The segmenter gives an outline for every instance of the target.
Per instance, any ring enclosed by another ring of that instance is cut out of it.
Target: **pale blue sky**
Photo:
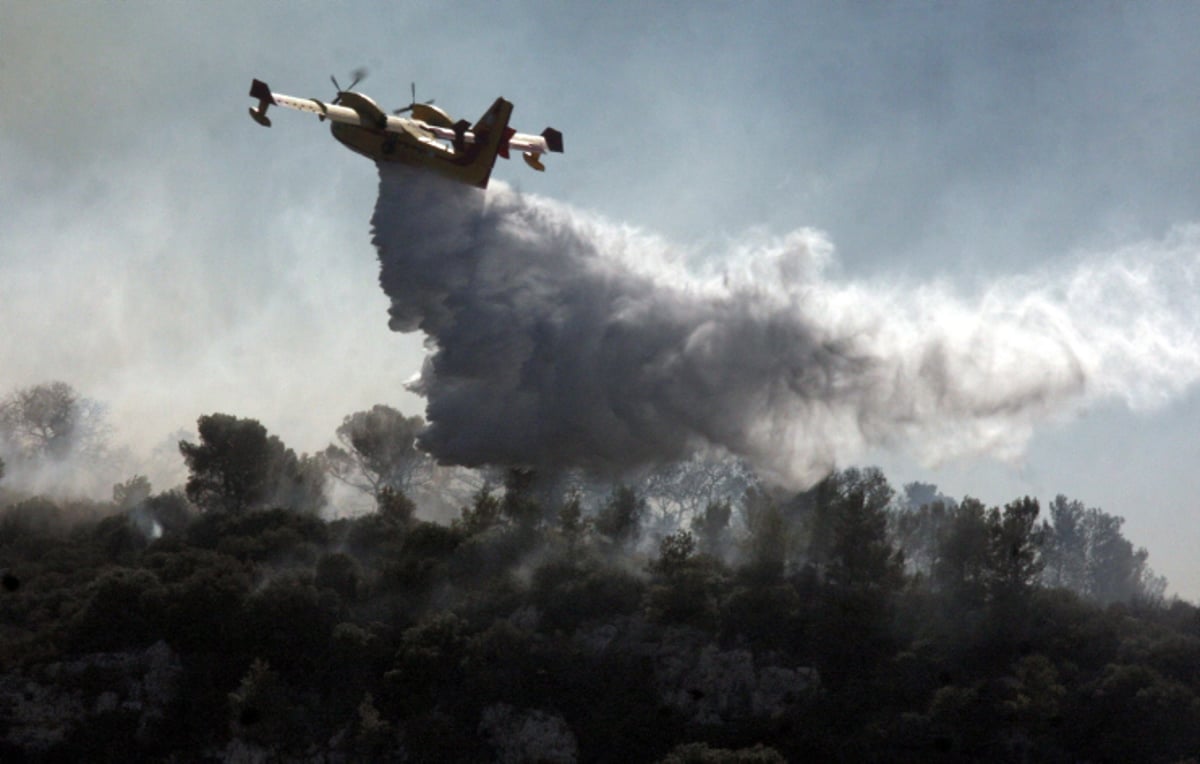
[[[141,450],[214,410],[259,418],[299,451],[320,448],[345,414],[383,401],[418,414],[422,403],[401,387],[420,365],[421,338],[390,333],[367,228],[378,182],[372,165],[333,143],[323,125],[282,113],[268,132],[245,116],[251,77],[291,95],[331,97],[328,75],[369,67],[362,89],[390,107],[407,101],[409,82],[453,114],[474,118],[499,94],[515,102],[514,125],[533,133],[550,123],[564,132],[567,151],[538,176],[516,161],[498,166],[497,179],[717,257],[750,232],[781,235],[806,225],[825,231],[837,250],[833,279],[917,287],[937,282],[968,296],[998,279],[1052,269],[1165,237],[1173,226],[1200,221],[1200,3],[604,3],[590,7],[561,3],[74,3],[9,0],[0,7],[0,322],[0,391],[56,377],[107,403],[119,435]],[[1189,598],[1200,598],[1200,474],[1194,426],[1200,419],[1200,395],[1187,384],[1157,408],[1132,413],[1119,399],[1090,402],[1081,418],[1046,422],[1018,460],[958,459],[935,469],[883,448],[876,455],[896,485],[917,478],[998,503],[1028,492],[1046,501],[1059,491],[1127,518],[1126,535],[1150,549],[1152,564]]]

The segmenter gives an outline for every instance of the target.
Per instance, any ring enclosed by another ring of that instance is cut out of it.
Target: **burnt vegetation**
[[[913,482],[896,491],[876,469],[842,469],[801,493],[762,486],[741,464],[696,461],[670,466],[637,483],[609,485],[517,468],[480,478],[435,466],[414,444],[422,422],[383,406],[347,416],[333,446],[315,456],[297,455],[256,421],[217,413],[199,418],[197,438],[179,443],[187,483],[161,491],[136,474],[113,486],[111,500],[70,499],[52,490],[31,491],[20,475],[104,451],[100,410],[63,385],[19,391],[0,404],[0,584],[0,760],[60,760],[561,761],[766,762],[795,761],[1179,761],[1200,751],[1200,619],[1195,605],[1164,596],[1165,583],[1121,531],[1122,519],[1059,495],[1046,505],[1028,496],[994,508]],[[337,485],[369,496],[371,510],[345,516],[329,498]]]

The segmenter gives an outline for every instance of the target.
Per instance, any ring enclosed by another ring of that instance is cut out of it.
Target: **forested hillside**
[[[738,464],[692,460],[622,483],[512,469],[475,477],[433,464],[414,445],[421,421],[384,406],[348,415],[323,453],[298,456],[255,420],[216,413],[199,417],[196,436],[178,444],[187,483],[160,491],[140,474],[123,478],[103,501],[72,498],[44,475],[70,483],[69,471],[104,450],[97,412],[67,386],[45,385],[12,393],[0,408],[5,473],[0,482],[0,760],[60,760],[777,762],[782,761],[1182,761],[1200,755],[1200,618],[1194,605],[1164,596],[1165,582],[1148,567],[1148,554],[1121,535],[1122,519],[1060,496],[1045,504],[1028,496],[994,508],[914,482],[897,489],[876,469],[841,469],[802,493],[774,490]],[[335,485],[368,498],[372,511],[341,517]]]

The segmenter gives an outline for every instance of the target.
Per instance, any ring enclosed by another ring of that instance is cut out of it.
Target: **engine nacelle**
[[[386,129],[388,122],[388,116],[373,100],[362,94],[350,91],[343,91],[338,94],[337,104],[350,108],[357,113],[364,125],[371,125],[381,130]]]

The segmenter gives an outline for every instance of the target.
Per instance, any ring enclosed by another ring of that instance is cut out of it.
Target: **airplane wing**
[[[499,148],[499,156],[507,159],[513,150],[520,151],[526,164],[535,170],[544,171],[545,167],[540,160],[541,154],[548,152],[562,153],[563,149],[562,133],[553,128],[548,128],[540,135],[535,135],[512,132]],[[429,133],[438,138],[450,141],[457,147],[475,143],[477,139],[474,131],[463,129],[463,122],[452,128],[448,128],[425,124],[422,125]]]
[[[259,105],[250,109],[251,116],[259,123],[269,127],[271,123],[266,114],[268,105],[275,105],[314,114],[323,119],[366,127],[383,128],[390,118],[370,99],[357,93],[348,92],[340,94],[344,104],[327,103],[314,98],[298,98],[272,92],[264,82],[254,79],[250,91],[250,96],[259,99]],[[395,132],[404,129],[397,124]]]
[[[508,138],[507,145],[508,149],[517,151],[538,153],[555,152],[559,153],[563,152],[562,133],[552,128],[548,128],[540,135],[515,133]],[[425,124],[424,127],[433,135],[444,140],[455,141],[459,137],[455,129]],[[468,144],[474,143],[476,139],[474,133],[469,130],[461,134],[461,140]]]

